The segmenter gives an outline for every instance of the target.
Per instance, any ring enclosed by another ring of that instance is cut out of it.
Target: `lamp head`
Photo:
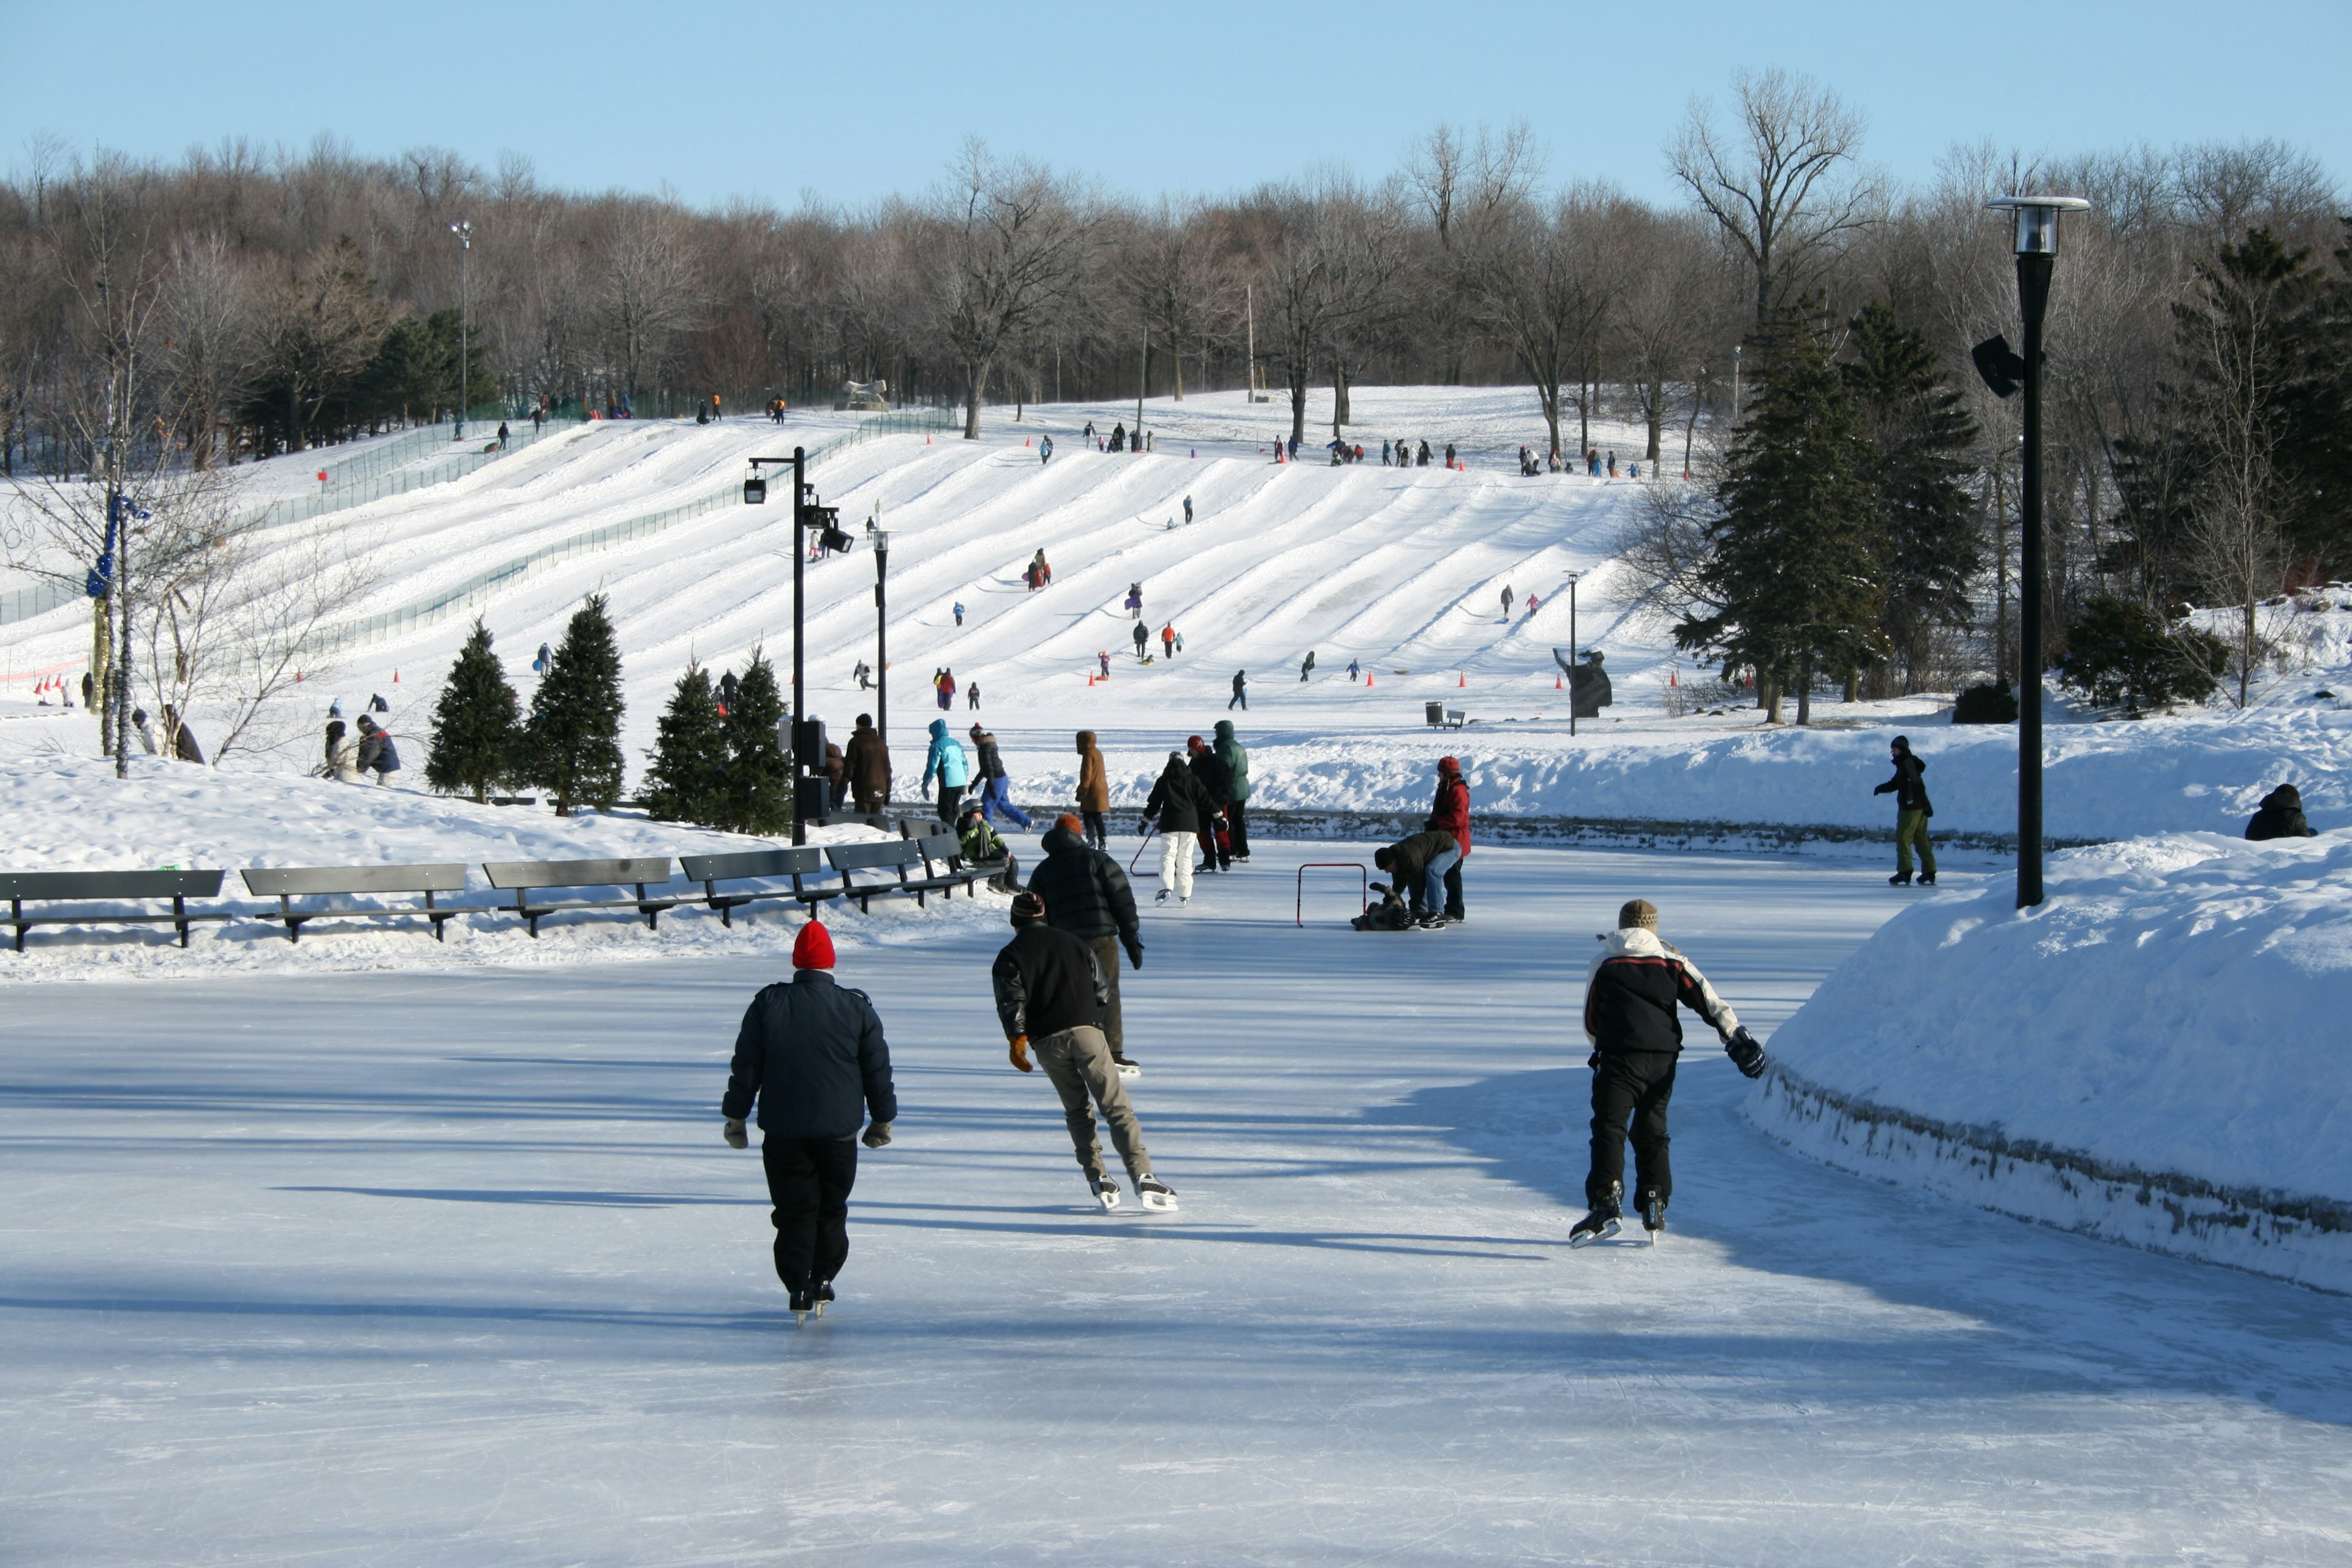
[[[887,554],[891,545],[891,536],[887,530],[876,531],[871,537],[874,549],[880,554]]]
[[[1989,209],[2009,209],[2015,213],[2014,250],[2021,255],[2036,254],[2055,255],[2058,248],[2059,213],[2089,211],[2091,204],[2084,198],[2054,195],[2000,196],[1988,202]]]

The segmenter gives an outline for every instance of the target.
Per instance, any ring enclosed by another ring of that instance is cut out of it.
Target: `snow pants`
[[[1189,900],[1193,886],[1193,869],[1192,854],[1195,844],[1195,835],[1180,833],[1173,835],[1163,833],[1160,863],[1160,879],[1163,891],[1172,891],[1181,899]]]
[[[1085,939],[1105,977],[1109,995],[1101,1027],[1114,1061],[1124,1059],[1123,1022],[1119,992],[1121,951],[1118,938],[1113,934]]]
[[[1619,1052],[1601,1051],[1592,1073],[1591,1165],[1585,1187],[1588,1205],[1598,1205],[1624,1176],[1624,1147],[1630,1117],[1635,1161],[1634,1194],[1654,1190],[1668,1198],[1672,1191],[1667,1115],[1680,1053],[1664,1051]]]
[[[1032,1049],[1061,1099],[1077,1161],[1090,1180],[1100,1179],[1104,1172],[1093,1107],[1098,1107],[1130,1179],[1150,1173],[1150,1166],[1139,1122],[1133,1112],[1103,1030],[1091,1026],[1080,1026],[1031,1041]]]
[[[831,1139],[767,1137],[763,1139],[761,1156],[773,1206],[772,1220],[777,1233],[773,1247],[776,1274],[789,1290],[799,1291],[835,1278],[847,1255],[846,1210],[856,1174],[857,1145],[855,1138]]]
[[[1245,803],[1237,801],[1229,804],[1225,808],[1230,852],[1233,858],[1245,860],[1250,854],[1246,828],[1246,813]]]
[[[1928,876],[1936,875],[1937,867],[1930,839],[1927,816],[1924,811],[1914,809],[1899,810],[1895,839],[1897,874],[1906,876],[1913,872],[1913,846],[1916,841],[1922,870]]]
[[[981,799],[983,819],[992,821],[992,813],[999,813],[1024,830],[1032,826],[1030,817],[1011,801],[1009,775],[1000,774],[986,781]]]

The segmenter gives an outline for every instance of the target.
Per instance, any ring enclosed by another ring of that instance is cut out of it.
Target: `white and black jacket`
[[[1592,1048],[1610,1053],[1676,1052],[1682,1048],[1682,1029],[1676,1007],[1686,1006],[1700,1016],[1727,1043],[1739,1026],[1738,1019],[1696,966],[1650,930],[1626,927],[1609,934],[1590,964],[1583,1026]]]

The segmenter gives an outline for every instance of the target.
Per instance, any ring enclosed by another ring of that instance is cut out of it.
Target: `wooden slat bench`
[[[27,928],[39,924],[156,923],[174,925],[181,947],[188,946],[190,923],[200,921],[223,921],[234,918],[230,911],[188,913],[184,903],[188,898],[217,898],[224,871],[214,870],[123,870],[47,872],[0,872],[0,890],[10,901],[16,952],[22,952]],[[173,913],[105,912],[25,915],[24,905],[31,901],[152,900],[170,899]]]
[[[814,847],[679,857],[686,878],[704,883],[706,904],[722,913],[722,924],[731,927],[731,910],[764,898],[795,900],[812,909],[824,900],[843,896],[843,886],[810,889],[803,879],[823,875],[827,868],[823,847]],[[714,886],[719,880],[791,879],[790,891],[780,888],[720,894]]]
[[[277,897],[290,942],[298,942],[302,924],[319,919],[395,919],[421,913],[429,922],[436,940],[445,940],[444,922],[468,910],[435,905],[436,892],[461,891],[466,886],[466,868],[461,864],[412,864],[327,868],[254,868],[241,871],[247,891],[258,897]],[[296,909],[290,900],[295,897],[422,892],[424,904]]]
[[[493,889],[517,892],[513,912],[525,919],[535,939],[539,920],[550,914],[570,910],[631,909],[645,917],[650,929],[656,929],[659,911],[689,900],[646,896],[647,884],[667,884],[672,877],[670,858],[666,857],[484,864],[482,868]],[[635,899],[532,902],[530,894],[546,889],[620,887],[634,886]]]

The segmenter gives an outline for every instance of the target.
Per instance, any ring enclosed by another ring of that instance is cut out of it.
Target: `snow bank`
[[[1909,1182],[2006,1214],[2336,1289],[2352,1291],[2352,1037],[2343,1016],[2352,987],[2352,833],[2260,845],[2203,833],[2147,839],[2055,857],[2043,907],[2020,915],[2007,880],[1930,900],[1897,916],[1831,976],[1770,1042],[1779,1068],[1750,1094],[1748,1115],[1801,1151],[1836,1166]]]
[[[484,861],[616,858],[763,848],[770,841],[616,814],[559,818],[545,807],[494,807],[396,788],[343,784],[286,774],[237,773],[141,757],[119,782],[110,763],[58,758],[0,763],[0,820],[9,825],[0,866],[12,870],[225,868],[220,899],[196,907],[269,914],[277,901],[247,896],[236,873],[242,868],[460,862],[468,868],[468,889],[443,902],[510,905],[513,894],[492,891],[479,868]],[[0,950],[0,980],[40,981],[285,971],[336,971],[593,963],[665,958],[687,951],[772,952],[782,957],[803,921],[797,906],[770,901],[735,911],[731,929],[706,908],[667,910],[656,931],[618,912],[565,915],[544,921],[535,940],[512,915],[488,913],[447,921],[446,942],[435,943],[420,921],[315,922],[292,944],[280,925],[237,921],[197,925],[188,951],[171,942],[168,927],[36,927],[21,954]],[[878,900],[868,916],[834,903],[823,915],[840,942],[918,941],[945,926],[1002,923],[1003,900],[982,890],[979,900]],[[818,843],[884,837],[872,829],[845,826],[814,830]],[[698,884],[674,881],[671,896],[698,893]]]

